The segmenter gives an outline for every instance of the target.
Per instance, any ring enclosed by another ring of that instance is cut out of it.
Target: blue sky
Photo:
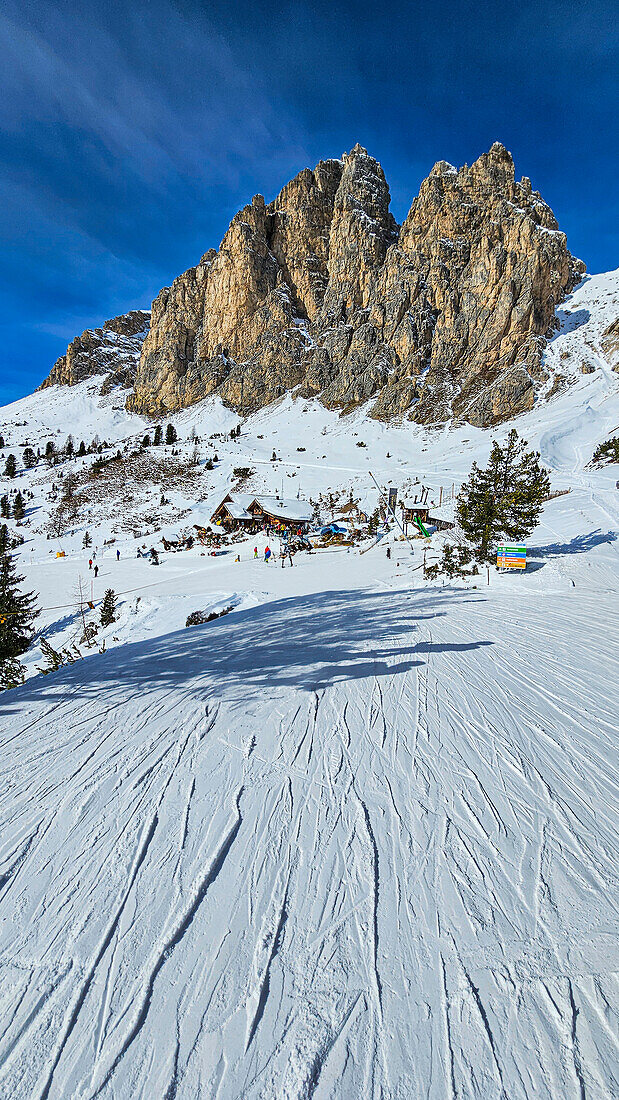
[[[0,18],[0,403],[32,391],[73,336],[128,308],[148,307],[156,292],[221,240],[232,214],[259,190],[269,200],[299,169],[362,143],[381,161],[391,186],[393,215],[401,222],[422,180],[438,158],[468,164],[498,139],[513,152],[518,175],[527,174],[554,210],[573,250],[594,273],[619,265],[617,119],[617,22],[611,2],[417,2],[245,3],[154,0],[143,2],[4,0]]]

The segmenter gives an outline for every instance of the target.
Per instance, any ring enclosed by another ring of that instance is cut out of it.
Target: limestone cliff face
[[[602,334],[601,341],[601,345],[603,353],[612,370],[619,373],[619,318],[610,324]]]
[[[404,414],[429,425],[454,418],[485,426],[530,408],[542,377],[541,358],[546,336],[553,327],[555,307],[584,273],[584,265],[572,257],[552,213],[525,177],[517,183],[511,155],[498,143],[472,165],[458,170],[440,161],[423,183],[401,228],[389,212],[389,189],[381,166],[358,144],[350,153],[299,173],[268,206],[259,194],[233,220],[217,252],[211,251],[157,297],[128,406],[149,415],[190,405],[216,390],[229,405],[246,413],[266,405],[289,390],[317,396],[328,406],[345,409],[372,398],[371,414],[382,419]]]
[[[74,385],[92,376],[103,375],[102,392],[107,392],[116,385],[132,386],[135,380],[142,346],[150,321],[150,313],[143,311],[132,311],[127,314],[106,321],[102,328],[85,331],[70,343],[65,354],[56,361],[49,375],[40,386],[41,390],[53,385]]]

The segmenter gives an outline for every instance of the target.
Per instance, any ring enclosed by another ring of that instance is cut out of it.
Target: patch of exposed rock
[[[359,144],[339,160],[327,160],[297,175],[268,206],[259,194],[233,220],[217,252],[212,250],[157,297],[128,406],[152,415],[185,407],[217,391],[226,403],[245,414],[264,406],[290,390],[319,397],[327,406],[346,410],[372,398],[371,415],[385,419],[405,413],[418,422],[432,425],[453,418],[485,427],[530,408],[545,377],[541,355],[554,325],[555,307],[581,278],[585,265],[572,257],[552,212],[525,176],[517,183],[511,154],[498,142],[472,165],[458,169],[439,161],[424,182],[401,228],[389,212],[390,194],[381,166]]]
[[[606,328],[601,337],[601,344],[604,356],[614,372],[619,372],[619,317]]]
[[[41,390],[53,385],[74,385],[92,376],[105,375],[100,392],[106,393],[116,386],[129,387],[134,385],[142,346],[150,323],[150,313],[145,311],[131,311],[126,314],[106,321],[101,329],[86,330],[69,344],[66,352],[55,363],[49,375],[40,386]]]

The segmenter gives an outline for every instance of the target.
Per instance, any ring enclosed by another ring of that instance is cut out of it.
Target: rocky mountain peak
[[[150,322],[150,311],[134,310],[127,313],[105,321],[102,328],[106,332],[113,332],[120,336],[129,337],[140,337],[144,338],[148,329]]]
[[[143,343],[129,407],[150,415],[187,406],[216,391],[228,405],[248,414],[290,391],[319,397],[326,405],[344,410],[371,399],[370,414],[383,418],[404,414],[423,423],[442,423],[453,417],[486,426],[530,407],[545,378],[542,356],[557,305],[579,279],[585,267],[571,256],[551,210],[525,176],[517,183],[512,155],[497,141],[486,153],[460,168],[439,160],[421,185],[401,228],[391,214],[389,187],[381,165],[359,143],[341,157],[301,170],[269,204],[259,193],[232,220],[218,250],[209,250],[198,263],[161,291],[154,302],[150,329]],[[46,382],[73,379],[77,369],[66,361]]]
[[[396,239],[398,227],[389,210],[390,194],[383,170],[379,163],[357,144],[350,153],[342,156],[343,170],[334,202],[333,214],[329,229],[328,285],[326,289],[322,312],[323,322],[330,324],[348,320],[356,311],[367,307],[374,275],[385,259],[388,246]]]
[[[495,190],[508,190],[515,180],[515,167],[511,153],[499,142],[494,142],[489,151],[483,154],[474,162],[469,170],[472,178],[481,186],[485,182]]]
[[[64,355],[57,360],[48,376],[38,389],[42,390],[53,385],[74,385],[90,377],[99,375],[103,376],[102,393],[117,385],[131,387],[135,381],[142,345],[149,327],[151,315],[148,311],[134,310],[106,321],[101,328],[86,330],[69,344]]]

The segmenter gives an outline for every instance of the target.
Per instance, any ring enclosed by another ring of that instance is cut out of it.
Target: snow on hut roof
[[[455,523],[455,501],[450,501],[439,506],[429,506],[428,517],[431,520],[440,520],[446,522]]]
[[[253,494],[226,494],[214,510],[211,516],[211,521],[223,507],[234,520],[250,520],[254,517],[247,510],[247,506],[252,503],[254,498]]]
[[[260,496],[255,498],[256,501],[264,511],[275,518],[294,520],[301,522],[307,522],[311,520],[312,516],[312,507],[308,502],[297,499],[278,498],[271,496]]]
[[[424,502],[418,497],[414,498],[401,498],[398,502],[397,506],[403,508],[411,510],[432,507],[428,498]]]
[[[273,496],[257,496],[255,494],[237,493],[227,495],[215,511],[224,506],[232,518],[239,520],[250,520],[254,518],[248,509],[255,501],[263,511],[272,517],[284,520],[303,522],[310,522],[312,515],[312,506],[306,501],[295,499],[280,498]]]
[[[247,511],[243,504],[236,501],[230,501],[226,503],[226,508],[229,514],[235,519],[252,519],[251,513]]]

